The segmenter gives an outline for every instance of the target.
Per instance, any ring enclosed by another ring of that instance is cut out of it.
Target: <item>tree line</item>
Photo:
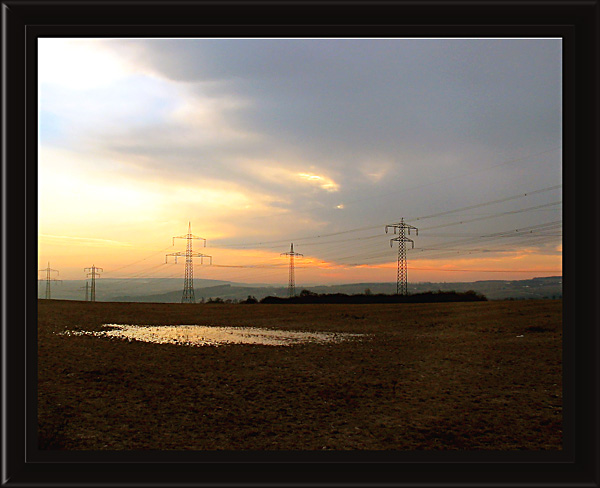
[[[470,290],[464,292],[448,291],[431,291],[406,295],[390,294],[372,294],[368,289],[362,294],[354,294],[350,295],[341,293],[327,294],[318,294],[308,290],[302,290],[299,295],[291,297],[280,297],[268,296],[258,300],[252,296],[248,296],[247,300],[243,300],[239,303],[246,304],[262,303],[269,304],[349,304],[404,303],[429,303],[452,302],[464,302],[487,301],[487,298],[483,294]]]

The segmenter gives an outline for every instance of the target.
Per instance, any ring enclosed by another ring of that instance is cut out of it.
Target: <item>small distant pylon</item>
[[[96,287],[95,285],[97,276],[100,277],[98,270],[103,272],[103,268],[96,267],[93,265],[92,267],[84,268],[84,271],[91,270],[87,275],[89,278],[91,275],[90,297],[90,301],[95,302],[96,296]],[[86,294],[87,297],[87,291]]]
[[[385,230],[387,234],[389,228],[393,228],[395,235],[397,230],[399,235],[397,238],[390,239],[390,246],[392,246],[393,241],[397,241],[399,245],[398,250],[397,281],[397,294],[407,295],[407,276],[406,243],[408,242],[412,243],[412,248],[414,248],[414,241],[406,237],[406,231],[410,235],[410,230],[415,230],[418,236],[418,229],[411,225],[405,223],[403,217],[400,222],[396,224],[386,225]]]
[[[90,282],[86,281],[85,287],[81,287],[80,289],[85,289],[85,301],[89,301],[89,283]]]
[[[293,298],[295,295],[295,277],[294,260],[295,256],[303,256],[303,254],[298,253],[294,252],[293,243],[291,243],[291,247],[289,252],[279,254],[282,256],[289,256],[289,273],[288,296]]]
[[[203,264],[203,258],[210,258],[210,264],[212,264],[212,257],[210,256],[195,252],[192,251],[192,239],[199,239],[204,241],[204,247],[206,247],[206,239],[196,236],[191,233],[191,222],[189,222],[188,230],[188,234],[180,236],[173,237],[173,246],[175,238],[187,239],[186,253],[178,252],[170,253],[165,255],[165,262],[167,262],[167,256],[175,256],[175,263],[177,263],[177,257],[185,256],[186,260],[185,265],[185,272],[184,285],[181,303],[195,303],[195,297],[193,285],[193,257],[201,257],[201,264]]]
[[[46,276],[45,280],[46,282],[45,295],[45,299],[51,299],[51,281],[59,282],[63,280],[58,280],[54,278],[51,278],[51,272],[56,272],[58,276],[59,272],[59,271],[50,268],[49,261],[48,263],[48,267],[45,269],[39,270],[39,272],[46,272]]]

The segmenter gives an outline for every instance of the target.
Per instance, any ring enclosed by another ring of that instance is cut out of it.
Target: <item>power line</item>
[[[473,242],[477,242],[482,239],[484,240],[507,239],[519,239],[537,237],[539,237],[533,233],[540,231],[544,231],[561,224],[562,220],[532,226],[493,234],[479,235],[475,238],[470,238],[450,241],[445,243],[436,243],[432,246],[445,247],[464,244],[469,244]],[[345,259],[352,259],[360,256],[365,260],[364,254],[354,254],[335,258],[337,262],[343,261]],[[388,256],[386,252],[371,253],[370,258],[375,258]]]
[[[556,185],[554,186],[513,196],[477,204],[459,208],[434,214],[418,217],[413,218],[410,220],[423,220],[436,217],[447,215],[452,213],[456,213],[461,211],[473,209],[505,202],[516,199],[557,189],[562,187],[562,185]]]
[[[127,264],[115,269],[110,270],[105,272],[105,275],[111,273],[122,270],[123,269],[139,263],[145,261],[150,258],[162,253],[163,252],[171,247],[172,246],[168,246],[146,257],[134,262]]]
[[[376,226],[367,226],[358,228],[324,234],[299,238],[307,246],[321,247],[320,258],[326,260],[322,257],[323,251],[326,255],[332,252],[336,252],[335,261],[340,261],[356,257],[356,252],[370,249],[371,245],[368,241],[379,238],[380,234],[364,236],[355,236],[345,239],[325,240],[325,238],[358,232],[376,228]],[[421,248],[422,252],[438,250],[443,252],[445,247],[448,252],[452,251],[451,247],[471,242],[501,238],[515,240],[544,237],[539,231],[548,231],[563,221],[556,221],[529,227],[501,233],[482,235],[474,233],[474,238],[461,239],[457,241],[445,242],[433,244],[427,248]],[[421,220],[443,216],[484,206],[493,205],[557,189],[563,185],[556,185],[551,187],[540,189],[525,193],[491,201],[490,201],[415,218]],[[470,222],[533,210],[538,210],[562,203],[560,202],[549,203],[521,209],[498,213],[477,218],[422,228],[420,231],[464,224]],[[229,265],[223,264],[214,267],[226,268],[255,269],[271,267],[276,270],[277,265],[271,264],[239,265]],[[109,272],[115,272],[146,260],[159,252],[115,269]],[[365,256],[363,252],[361,258],[370,260],[380,257],[382,253],[371,253]],[[339,253],[340,249],[347,249],[351,247],[355,253],[341,257]],[[138,272],[135,276],[153,274],[149,271],[156,269],[160,265],[148,268],[144,271]],[[188,274],[188,288],[193,289],[193,267]],[[465,249],[456,252],[487,252],[484,250],[476,249]],[[451,234],[433,234],[427,234],[432,237],[451,236]],[[276,243],[281,241],[264,241],[258,244]],[[173,256],[183,256],[183,253],[169,253]],[[250,246],[254,244],[242,244],[242,246]],[[355,245],[356,241],[360,241],[359,246]],[[549,237],[558,235],[550,233]],[[187,236],[179,236],[179,238],[187,238]],[[187,287],[184,282],[184,292]],[[456,236],[466,235],[462,233]],[[225,245],[221,247],[233,247]],[[121,279],[131,279],[131,277]]]
[[[445,183],[452,180],[491,170],[505,165],[523,161],[530,158],[546,154],[562,148],[559,146],[523,157],[509,160],[484,168],[469,172],[457,174],[423,184],[411,187],[403,188],[402,191],[408,191],[422,188],[440,183]],[[372,197],[363,198],[350,201],[345,201],[343,205],[350,205],[361,202],[395,194],[397,192],[388,192],[386,193],[382,193]],[[412,221],[416,219],[408,219]]]
[[[452,246],[462,245],[483,240],[491,240],[506,239],[532,242],[535,238],[535,242],[549,238],[560,236],[556,234],[539,234],[545,231],[560,224],[561,221],[554,221],[519,229],[514,229],[493,234],[482,235],[477,233],[470,237],[464,239],[432,244],[435,249],[414,248],[424,253],[434,251],[438,251],[437,255],[442,256],[441,252],[447,255],[453,251]],[[244,269],[253,273],[249,276],[255,277],[257,269],[263,269],[265,272],[259,274],[275,276],[276,270],[282,266],[270,263],[268,262],[259,263],[252,265],[212,265],[216,268],[236,268],[240,270]],[[387,252],[372,253],[365,256],[364,254],[356,254],[357,248],[353,247],[354,252],[342,257],[337,255],[334,261],[341,262],[360,256],[362,259],[362,263],[347,263],[346,266],[353,266],[366,265],[374,259],[387,256]],[[159,265],[151,267],[146,271],[139,272],[126,279],[129,279],[138,276],[151,274],[152,270],[164,266],[164,263]],[[483,252],[486,250],[472,249],[456,250],[457,253],[470,253]],[[443,236],[447,235],[452,236],[451,234],[431,234],[435,236]],[[307,269],[316,266],[306,265]],[[353,243],[357,238],[349,239]],[[376,236],[369,236],[367,239],[371,237],[380,237],[381,235]],[[435,255],[427,258],[433,258],[438,257]],[[171,278],[156,278],[160,280]],[[243,277],[239,273],[235,273],[240,277]],[[274,270],[266,272],[267,269]]]
[[[255,269],[276,268],[281,268],[284,266],[280,265],[265,265],[257,264],[255,265],[212,265],[213,268],[228,268],[249,269]]]
[[[459,269],[437,268],[425,268],[411,267],[408,269],[415,270],[433,271],[452,272],[486,272],[501,273],[505,272],[512,273],[560,273],[563,271],[559,269],[543,269],[521,270],[517,270],[509,269],[511,270],[488,269]]]
[[[534,195],[562,188],[562,184],[549,187],[515,195],[499,199],[450,210],[428,215],[414,217],[406,220],[423,220],[442,216],[467,210],[493,205]],[[373,230],[386,225],[382,223],[376,225],[356,228],[330,233],[293,238],[293,242],[300,241],[304,241],[312,239],[319,239],[352,233],[367,230]],[[250,243],[234,244],[224,244],[217,246],[221,248],[246,248],[251,247],[255,248],[259,247],[263,247],[267,244],[279,244],[290,241],[284,239],[279,240],[263,241]]]
[[[502,249],[489,249],[485,250],[471,249],[458,250],[460,249],[448,249],[438,248],[440,252],[433,254],[428,254],[424,256],[420,254],[415,254],[414,259],[430,259],[447,258],[452,256],[468,254],[469,255],[483,253],[501,253],[505,252],[510,253],[515,253],[524,252],[514,249],[515,241],[510,244],[514,247],[510,250]],[[526,244],[530,246],[539,246],[542,244],[550,242],[554,240],[547,237],[536,237],[538,238],[529,239],[525,242],[522,238],[518,238],[523,245]],[[501,247],[508,245],[503,243]],[[427,250],[424,251],[426,254]]]
[[[499,213],[456,222],[455,222],[422,228],[422,230],[426,230],[442,228],[457,225],[490,219],[524,212],[558,205],[562,203],[562,201],[558,201],[550,203],[516,210],[511,211],[507,211]]]

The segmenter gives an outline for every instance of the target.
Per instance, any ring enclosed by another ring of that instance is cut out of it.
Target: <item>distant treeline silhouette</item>
[[[302,290],[302,292],[297,296],[287,298],[268,296],[260,300],[260,303],[271,304],[281,304],[285,303],[296,304],[359,304],[382,303],[424,303],[457,302],[488,301],[484,295],[471,290],[463,292],[449,291],[426,292],[406,295],[388,294],[369,294],[371,293],[349,295],[340,293],[330,294],[319,294],[306,290]],[[256,303],[258,302],[251,300],[244,303]]]

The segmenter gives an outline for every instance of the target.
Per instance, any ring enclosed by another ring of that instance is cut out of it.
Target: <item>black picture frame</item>
[[[599,450],[599,327],[598,251],[599,193],[598,61],[600,10],[598,1],[404,1],[170,1],[56,1],[2,0],[3,141],[2,369],[2,486],[290,486],[448,487],[452,486],[595,487],[600,483]],[[560,452],[195,452],[41,452],[36,449],[36,407],[37,185],[37,94],[36,39],[41,36],[80,37],[563,37],[563,155],[564,221],[563,273],[564,293],[564,446]]]

